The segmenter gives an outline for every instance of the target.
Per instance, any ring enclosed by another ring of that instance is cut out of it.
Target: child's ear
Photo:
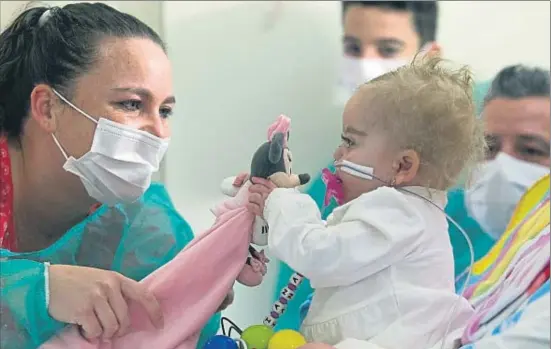
[[[412,182],[417,175],[419,170],[420,164],[420,158],[417,152],[413,150],[409,149],[410,150],[405,150],[399,153],[396,159],[393,164],[393,169],[397,172],[392,180],[392,184],[398,186],[402,184]]]

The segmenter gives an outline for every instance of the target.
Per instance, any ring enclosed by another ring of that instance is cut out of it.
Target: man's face
[[[483,111],[483,116],[486,123],[486,132],[490,149],[489,158],[495,157],[500,151],[518,159],[545,166],[550,166],[550,132],[549,128],[550,118],[550,97],[531,97],[519,99],[496,99],[487,103]]]
[[[344,18],[344,28],[343,47],[345,55],[358,58],[379,59],[408,59],[414,56],[420,48],[421,40],[414,27],[412,13],[407,11],[399,11],[371,6],[352,6],[347,9]]]

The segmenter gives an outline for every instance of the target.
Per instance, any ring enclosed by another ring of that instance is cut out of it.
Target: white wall
[[[469,64],[480,79],[490,79],[504,66],[520,63],[535,65],[550,69],[550,1],[442,1],[441,6],[440,28],[437,39],[442,43],[445,56],[458,62]]]
[[[268,21],[279,4],[267,1],[243,3],[218,2],[213,4],[192,1],[178,2],[165,2],[164,22],[170,57],[174,63],[175,88],[178,101],[177,113],[172,119],[173,134],[166,167],[166,182],[177,206],[196,230],[205,229],[212,223],[209,207],[222,197],[218,193],[219,184],[223,178],[247,169],[253,153],[260,144],[265,141],[267,127],[282,112],[293,118],[291,141],[298,171],[314,171],[324,165],[338,138],[340,120],[338,111],[331,115],[326,102],[331,99],[332,84],[336,62],[335,52],[339,51],[339,18],[332,15],[338,11],[338,4],[329,2],[319,3],[304,2],[286,3],[280,10],[278,21],[270,28]],[[242,327],[261,322],[268,313],[277,263],[271,263],[267,281],[256,290],[236,285],[236,301],[226,314]],[[328,142],[313,136],[327,133]]]
[[[266,127],[281,112],[293,118],[291,145],[295,154],[296,170],[314,172],[329,161],[340,131],[340,110],[332,104],[331,88],[335,77],[337,60],[340,50],[340,5],[336,2],[231,2],[171,1],[164,4],[164,31],[174,66],[178,111],[172,119],[173,138],[167,161],[166,176],[167,184],[177,206],[197,231],[207,228],[213,222],[208,208],[222,197],[217,193],[220,179],[248,168],[251,155],[259,144],[264,141]],[[460,1],[456,2],[441,2],[439,40],[447,57],[472,66],[479,79],[488,79],[505,65],[521,62],[549,67],[550,38],[549,2],[510,2]],[[276,268],[273,262],[267,280],[258,290],[238,286],[236,302],[226,313],[242,327],[262,321],[269,308]]]

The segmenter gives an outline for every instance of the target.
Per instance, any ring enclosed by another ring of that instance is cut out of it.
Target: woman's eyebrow
[[[121,92],[128,92],[136,94],[143,98],[148,99],[152,99],[153,94],[149,90],[144,88],[122,87],[116,87],[111,89],[112,91]],[[166,98],[165,99],[163,103],[164,104],[175,104],[176,102],[175,98],[174,96],[170,96]]]

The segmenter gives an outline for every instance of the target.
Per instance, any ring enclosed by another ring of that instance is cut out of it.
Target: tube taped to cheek
[[[342,171],[354,176],[364,179],[371,180],[373,179],[373,175],[374,169],[371,167],[360,165],[347,160],[336,161],[335,166]]]

